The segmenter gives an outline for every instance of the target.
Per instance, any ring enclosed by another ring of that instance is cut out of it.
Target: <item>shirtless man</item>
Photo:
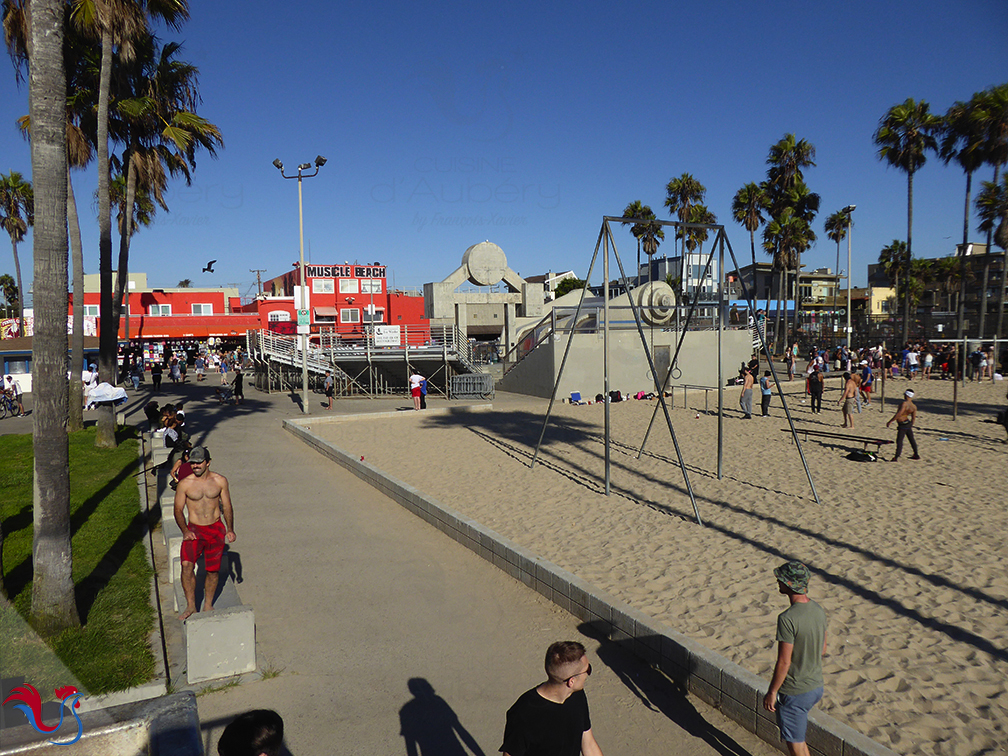
[[[853,415],[855,408],[855,398],[859,392],[859,388],[849,372],[844,372],[845,383],[843,392],[838,402],[842,406],[842,410],[844,421],[841,427],[848,427],[848,422],[850,423],[849,427],[853,429]]]
[[[209,470],[210,455],[204,447],[195,447],[190,451],[189,460],[193,474],[178,482],[174,500],[174,517],[183,534],[181,549],[181,581],[188,606],[179,617],[182,621],[195,613],[195,563],[200,555],[204,555],[206,571],[203,612],[213,610],[213,600],[218,583],[220,563],[225,541],[232,543],[237,539],[233,529],[233,512],[227,478]],[[183,512],[188,508],[188,524]]]
[[[746,368],[744,371],[744,376],[742,388],[740,395],[739,404],[744,414],[743,419],[752,419],[752,396],[754,383],[754,379],[752,371]]]
[[[913,426],[916,416],[916,407],[912,401],[915,393],[911,390],[906,390],[904,394],[904,399],[893,417],[887,422],[886,427],[890,426],[893,421],[897,421],[897,436],[895,456],[892,461],[897,461],[901,455],[904,436],[909,439],[913,452],[911,459],[917,460],[921,458],[918,453],[918,449],[913,432]]]

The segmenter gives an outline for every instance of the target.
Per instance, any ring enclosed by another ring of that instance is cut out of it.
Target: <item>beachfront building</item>
[[[577,279],[577,276],[573,270],[557,273],[549,271],[545,274],[531,276],[525,279],[529,283],[538,283],[543,285],[544,291],[544,301],[548,302],[554,300],[556,296],[555,293],[556,287],[563,279]]]

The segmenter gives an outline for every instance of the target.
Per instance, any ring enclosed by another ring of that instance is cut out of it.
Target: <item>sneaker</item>
[[[915,454],[910,458],[913,460],[917,460],[921,459],[920,455],[919,454]]]

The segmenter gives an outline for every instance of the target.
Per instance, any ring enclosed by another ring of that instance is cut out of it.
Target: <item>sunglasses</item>
[[[590,662],[587,669],[587,670],[578,673],[570,677],[565,680],[565,684],[569,682],[575,678],[583,674],[590,676],[592,672],[592,667]]]

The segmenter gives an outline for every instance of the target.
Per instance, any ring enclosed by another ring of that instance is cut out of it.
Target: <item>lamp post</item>
[[[296,178],[298,182],[298,192],[299,214],[301,295],[298,310],[307,310],[306,282],[304,258],[302,179],[316,176],[321,168],[328,160],[319,154],[314,163],[315,168],[314,173],[308,174],[302,172],[311,169],[311,164],[306,163],[298,164],[297,175],[286,175],[283,170],[283,163],[278,159],[273,160],[273,165],[280,171],[283,178],[288,179]],[[302,358],[302,410],[304,414],[310,414],[310,405],[308,397],[308,378],[307,361],[308,333],[311,325],[302,326],[299,322],[298,329],[301,334]]]
[[[846,345],[849,351],[852,349],[851,312],[851,247],[852,212],[856,209],[856,205],[851,204],[842,209],[842,212],[846,213],[847,217],[848,262],[847,269],[847,297],[846,320]]]

